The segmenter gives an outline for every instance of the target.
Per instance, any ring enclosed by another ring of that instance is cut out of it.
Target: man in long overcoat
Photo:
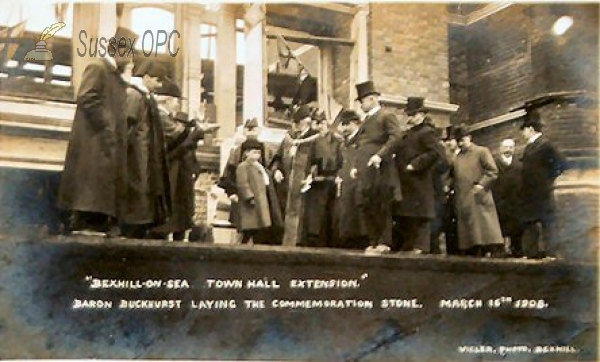
[[[527,257],[542,258],[555,256],[553,246],[548,244],[552,241],[551,231],[555,216],[555,205],[553,192],[555,179],[567,169],[566,161],[559,151],[542,134],[542,125],[538,111],[528,112],[526,119],[521,127],[523,136],[528,141],[522,157],[522,178],[521,197],[524,226],[523,243],[524,252]]]
[[[401,197],[397,173],[392,156],[402,137],[398,120],[393,113],[383,108],[379,102],[380,93],[376,91],[372,80],[355,85],[362,110],[366,113],[366,117],[357,134],[358,154],[356,167],[363,201],[362,205],[370,246],[364,251],[368,254],[384,254],[391,252],[392,234],[392,201]]]
[[[127,67],[132,67],[133,58],[119,57],[117,52],[114,58],[109,56],[95,59],[85,68],[77,94],[77,104],[58,195],[58,208],[72,213],[71,219],[65,226],[65,231],[80,231],[107,232],[111,226],[116,225],[116,220],[122,216],[122,201],[125,189],[127,127],[126,122],[126,94],[127,84],[122,77]],[[134,33],[124,28],[119,28],[116,35],[117,39],[123,37],[135,37]]]
[[[303,240],[304,234],[303,222],[304,210],[304,199],[301,192],[303,182],[310,171],[311,162],[310,158],[315,140],[319,137],[319,133],[310,127],[313,111],[309,106],[303,105],[297,109],[293,116],[294,124],[294,129],[285,136],[277,152],[272,159],[269,169],[273,171],[273,176],[276,183],[277,194],[284,211],[282,213],[285,219],[283,245],[296,245]]]
[[[357,135],[360,128],[361,122],[360,116],[353,110],[344,110],[340,115],[340,129],[345,139],[341,148],[342,163],[336,180],[337,188],[336,193],[337,195],[335,215],[335,221],[338,240],[337,246],[344,248],[360,249],[364,249],[369,246],[364,218],[360,208],[363,199],[359,194],[360,189],[358,186],[357,169],[358,149]]]
[[[494,159],[499,171],[498,177],[492,184],[491,188],[496,206],[502,233],[505,239],[505,244],[510,247],[511,254],[518,257],[522,256],[521,235],[521,208],[520,197],[522,165],[520,160],[515,155],[515,143],[513,139],[504,139],[500,146],[499,152]]]
[[[405,251],[410,251],[418,254],[429,252],[431,235],[431,223],[435,215],[435,204],[434,175],[436,163],[444,158],[443,150],[437,136],[435,128],[426,113],[424,106],[424,99],[419,97],[409,97],[405,112],[408,117],[408,124],[411,126],[403,138],[401,145],[397,150],[395,160],[398,171],[403,192],[403,199],[394,206],[394,213],[396,224],[394,236],[396,246]]]
[[[491,183],[497,178],[498,171],[491,153],[487,148],[474,144],[471,139],[471,135],[465,127],[458,127],[455,132],[455,137],[461,150],[454,163],[454,170],[455,204],[457,215],[458,226],[459,248],[467,254],[481,256],[489,253],[496,255],[503,253],[504,245],[494,201],[490,187]]]
[[[333,224],[336,193],[335,177],[341,166],[341,137],[331,130],[324,113],[319,113],[314,118],[318,128],[319,136],[315,141],[312,154],[310,158],[312,163],[311,172],[312,181],[308,190],[305,194],[305,238],[303,242],[308,246],[333,246],[335,236]]]
[[[132,238],[144,238],[151,227],[162,224],[171,216],[170,183],[169,179],[165,140],[157,102],[153,93],[162,86],[162,81],[166,75],[166,69],[154,61],[146,60],[137,70],[137,74],[143,78],[143,84],[139,86],[131,85],[127,91],[127,118],[128,132],[127,155],[127,185],[126,210],[122,219],[124,236]]]

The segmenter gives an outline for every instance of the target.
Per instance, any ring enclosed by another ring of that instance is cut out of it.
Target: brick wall
[[[529,99],[550,92],[581,90],[597,91],[598,69],[598,4],[559,5],[537,4],[532,5],[516,4],[464,28],[451,25],[449,30],[450,62],[450,97],[452,102],[460,104],[463,108],[456,120],[473,123],[506,113]],[[558,37],[550,33],[553,23],[563,14],[573,15],[574,24],[565,35]],[[465,95],[465,78],[467,91]]]
[[[369,42],[370,42],[370,63],[371,76],[379,90],[384,93],[407,96],[421,96],[429,100],[445,102],[449,101],[448,43],[447,15],[446,5],[432,4],[396,4],[374,3],[371,7]]]

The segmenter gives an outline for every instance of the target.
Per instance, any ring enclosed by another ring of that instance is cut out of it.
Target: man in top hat
[[[105,233],[111,229],[122,215],[122,204],[125,188],[126,160],[123,156],[126,152],[127,129],[126,122],[127,107],[126,98],[127,83],[123,79],[123,73],[132,68],[132,58],[111,57],[107,53],[105,57],[93,59],[85,68],[76,98],[77,105],[58,194],[58,207],[70,214],[70,220],[66,222],[65,232]],[[117,34],[124,33],[135,34],[128,29],[119,28]]]
[[[127,154],[127,186],[126,209],[122,221],[122,229],[124,236],[131,238],[144,238],[151,227],[163,224],[171,214],[170,183],[169,179],[165,140],[160,113],[154,92],[162,86],[162,82],[166,76],[166,69],[156,61],[146,60],[138,68],[136,74],[142,77],[142,84],[138,86],[131,85],[127,91],[127,124],[129,132]]]
[[[522,257],[521,236],[521,205],[520,198],[522,167],[521,161],[515,155],[515,141],[509,138],[503,140],[500,145],[498,154],[493,156],[499,171],[498,177],[492,184],[492,190],[497,209],[500,225],[507,249],[510,250],[513,256]]]
[[[167,147],[167,155],[169,172],[171,208],[172,214],[167,223],[153,229],[153,234],[158,238],[164,238],[171,233],[174,241],[184,240],[185,231],[194,226],[193,219],[195,208],[195,200],[194,183],[198,174],[198,165],[195,153],[198,141],[204,138],[205,133],[217,129],[218,125],[197,122],[189,119],[188,114],[180,111],[179,99],[181,98],[181,93],[179,88],[173,80],[165,78],[160,88],[155,91],[159,104],[160,117]]]
[[[461,126],[456,129],[454,135],[460,148],[454,164],[454,171],[455,205],[457,214],[459,245],[460,250],[469,255],[480,256],[488,255],[493,256],[504,256],[504,242],[501,232],[495,205],[490,187],[492,182],[497,178],[498,170],[490,152],[486,147],[480,146],[472,142],[472,136],[467,128]]]
[[[525,256],[535,258],[554,257],[552,247],[548,244],[552,241],[551,234],[551,229],[554,219],[555,208],[553,191],[555,179],[567,169],[565,159],[552,143],[542,134],[542,125],[538,111],[529,111],[521,127],[522,134],[527,142],[522,158],[522,179],[521,196],[524,227],[522,242]]]
[[[301,225],[301,219],[304,214],[304,199],[301,193],[303,182],[310,172],[312,149],[315,140],[319,137],[319,133],[311,128],[313,110],[307,104],[299,107],[293,115],[293,128],[284,138],[277,152],[274,156],[270,166],[273,173],[279,200],[282,204],[282,209],[285,216],[285,227],[283,239],[283,245],[298,245],[304,238],[304,231]]]
[[[324,112],[316,110],[313,116],[313,128],[319,132],[319,137],[314,141],[313,153],[310,157],[312,163],[310,175],[305,194],[306,200],[304,224],[306,237],[305,242],[307,246],[333,246],[335,237],[333,224],[334,218],[334,207],[336,196],[336,187],[335,180],[337,173],[341,166],[341,146],[343,138],[330,129]]]
[[[398,178],[392,156],[402,137],[399,123],[394,114],[382,108],[379,102],[380,93],[376,91],[372,81],[367,81],[356,85],[357,97],[366,116],[358,132],[357,139],[359,154],[356,166],[362,195],[364,202],[362,206],[369,238],[370,246],[365,250],[367,254],[384,254],[391,252],[392,234],[392,201],[400,197]]]
[[[394,234],[395,247],[418,254],[430,252],[431,228],[431,223],[435,215],[435,204],[434,175],[436,163],[440,160],[444,160],[444,151],[438,139],[435,128],[427,115],[424,105],[424,99],[419,97],[409,97],[407,105],[404,111],[408,118],[407,120],[409,127],[400,146],[397,150],[395,160],[403,192],[403,199],[394,206],[394,217],[395,221]]]

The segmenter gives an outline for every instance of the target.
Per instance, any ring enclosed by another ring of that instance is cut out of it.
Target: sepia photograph
[[[461,361],[598,361],[600,193],[598,86],[599,78],[600,2],[293,2],[0,0],[0,360],[73,359],[125,360],[414,362]]]

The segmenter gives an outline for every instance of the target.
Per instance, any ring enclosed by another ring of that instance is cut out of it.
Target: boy
[[[239,200],[239,205],[240,221],[239,227],[243,235],[242,243],[253,242],[257,239],[261,239],[261,235],[267,235],[272,226],[281,226],[283,222],[281,214],[279,210],[273,185],[269,174],[261,163],[262,156],[263,144],[257,140],[253,139],[248,139],[242,144],[241,149],[242,153],[245,157],[245,160],[239,164],[236,170],[236,187]]]

